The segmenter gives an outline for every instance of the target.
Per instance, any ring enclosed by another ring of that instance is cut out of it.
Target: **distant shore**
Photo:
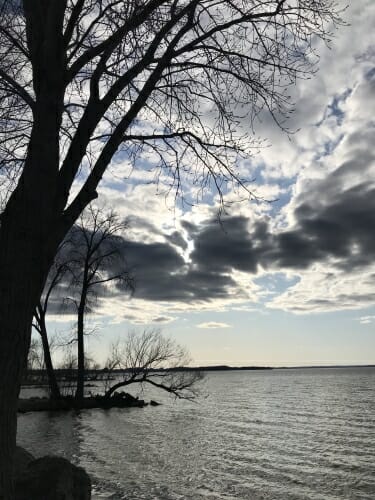
[[[369,364],[363,365],[359,364],[355,364],[353,365],[307,365],[297,366],[285,366],[273,367],[273,369],[317,369],[328,368],[332,369],[343,368],[375,368],[375,364]]]
[[[226,371],[262,371],[267,370],[318,369],[369,368],[375,368],[375,364],[367,364],[365,365],[357,364],[351,365],[307,365],[285,366],[260,366],[246,365],[242,366],[220,365],[177,367],[170,369],[149,370],[152,371],[158,372],[165,371],[197,371],[205,372]],[[34,370],[29,373],[29,378],[22,382],[22,387],[33,386],[40,386],[48,383],[45,370]],[[108,376],[106,370],[101,369],[97,370],[88,370],[86,373],[86,378],[89,383],[86,387],[92,386],[96,383]],[[124,370],[116,369],[111,371],[111,377],[112,379],[121,374],[131,370]],[[61,370],[57,369],[56,372],[57,376],[63,378],[66,374],[66,370]]]
[[[375,368],[375,364],[360,365],[359,364],[355,365],[307,365],[285,366],[242,366],[220,365],[184,367],[175,368],[172,370],[177,371],[183,370],[190,371],[245,371],[268,370],[295,369],[304,369],[341,368]]]

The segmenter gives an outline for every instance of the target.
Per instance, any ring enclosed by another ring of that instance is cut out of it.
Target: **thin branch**
[[[22,98],[25,103],[33,110],[35,105],[35,102],[28,92],[9,75],[2,69],[0,67],[0,78],[2,78],[18,96]]]

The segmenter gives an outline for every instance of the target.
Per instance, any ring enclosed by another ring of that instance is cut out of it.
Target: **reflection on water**
[[[279,370],[256,372],[218,372],[207,375],[205,391],[208,395],[197,404],[173,400],[152,392],[144,395],[146,399],[152,398],[163,401],[163,406],[154,407],[104,410],[88,410],[80,412],[27,414],[19,416],[19,443],[37,455],[56,453],[64,456],[87,469],[94,481],[95,498],[138,500],[145,499],[250,499],[311,500],[375,499],[375,368]]]

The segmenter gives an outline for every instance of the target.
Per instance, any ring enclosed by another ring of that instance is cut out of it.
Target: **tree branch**
[[[173,56],[173,50],[180,40],[191,28],[193,21],[193,14],[195,7],[199,0],[196,0],[189,5],[192,10],[185,24],[175,36],[168,46],[163,56],[147,80],[135,101],[129,110],[120,121],[110,138],[105,145],[100,155],[86,181],[78,194],[64,213],[64,219],[68,224],[75,220],[86,205],[96,197],[96,189],[107,167],[116,151],[121,143],[126,130],[142,108],[154,89],[165,68],[167,68]]]
[[[13,91],[33,110],[35,105],[35,102],[28,92],[9,75],[2,69],[0,67],[0,78],[4,80]]]
[[[69,69],[66,76],[66,84],[72,81],[72,80],[85,65],[108,49],[112,50],[119,44],[126,33],[135,29],[147,19],[150,14],[164,3],[167,1],[165,0],[151,0],[144,8],[142,12],[138,12],[111,36],[96,46],[89,49],[76,60]]]

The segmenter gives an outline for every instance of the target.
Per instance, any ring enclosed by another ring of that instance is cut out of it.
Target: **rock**
[[[161,404],[153,400],[151,400],[150,403],[151,406],[158,406]]]
[[[146,403],[142,400],[127,393],[114,393],[116,394],[108,398],[101,395],[97,395],[85,398],[81,400],[76,400],[73,398],[64,398],[53,400],[47,398],[41,399],[20,399],[18,402],[18,411],[22,413],[28,412],[45,411],[65,411],[97,408],[106,409],[115,408],[138,407],[146,406]]]
[[[91,482],[89,476],[82,468],[75,466],[65,459],[61,457],[46,456],[35,460],[31,460],[22,471],[17,471],[16,476],[16,500],[91,500]],[[27,460],[26,455],[20,454],[21,458],[20,462],[25,464]]]
[[[139,401],[139,397],[135,397],[128,393],[123,391],[116,391],[112,396],[113,399],[120,399],[125,400],[131,402],[135,402]]]
[[[31,462],[35,460],[35,457],[30,453],[23,448],[19,446],[16,447],[15,458],[15,475],[16,479],[22,475],[25,471],[30,463]]]

